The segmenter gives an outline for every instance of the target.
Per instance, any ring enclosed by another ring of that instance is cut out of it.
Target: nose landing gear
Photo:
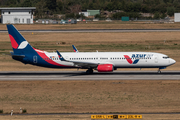
[[[161,69],[159,67],[158,72],[159,73],[161,73]]]
[[[161,69],[166,69],[166,67],[160,67],[158,71],[158,73],[161,73]]]

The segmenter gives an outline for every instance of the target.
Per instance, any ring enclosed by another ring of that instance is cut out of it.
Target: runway
[[[74,32],[72,33],[76,32],[74,33],[90,32],[180,32],[180,29],[61,29],[57,30],[19,30],[19,32],[58,32],[63,33]],[[1,33],[5,33],[8,31],[6,30],[0,30]]]
[[[79,71],[67,71],[53,72],[49,71],[43,72],[31,72],[25,71],[27,72],[0,72],[0,81],[6,81],[31,80],[36,80],[34,81],[41,80],[180,80],[180,71],[162,71],[161,73],[157,73],[157,71],[117,71],[109,73],[102,73],[94,72],[94,74],[86,74],[85,72]]]

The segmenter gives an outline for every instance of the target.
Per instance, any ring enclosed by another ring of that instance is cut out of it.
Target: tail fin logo
[[[124,55],[125,58],[129,64],[137,64],[139,60],[140,59],[137,59],[133,61],[132,60],[128,55]]]
[[[12,35],[9,34],[9,35],[11,42],[13,48],[16,49],[17,49],[19,45],[18,44]]]
[[[18,49],[24,49],[28,44],[28,42],[26,41],[24,41],[19,45]]]
[[[28,44],[28,42],[26,41],[21,42],[21,44],[19,46],[18,44],[12,35],[9,34],[12,46],[14,49],[24,49]]]

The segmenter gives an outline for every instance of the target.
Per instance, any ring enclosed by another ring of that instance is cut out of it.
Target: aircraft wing
[[[98,65],[98,63],[88,62],[78,62],[74,61],[70,61],[68,62],[73,62],[75,66],[83,68],[96,68]]]
[[[60,60],[63,61],[70,62],[75,63],[73,64],[77,67],[86,68],[96,68],[97,67],[99,63],[91,62],[86,62],[72,61],[64,59],[62,55],[56,50],[57,53]]]

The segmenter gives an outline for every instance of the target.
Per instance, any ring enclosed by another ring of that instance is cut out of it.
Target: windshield
[[[167,56],[162,57],[165,59],[170,58]]]

